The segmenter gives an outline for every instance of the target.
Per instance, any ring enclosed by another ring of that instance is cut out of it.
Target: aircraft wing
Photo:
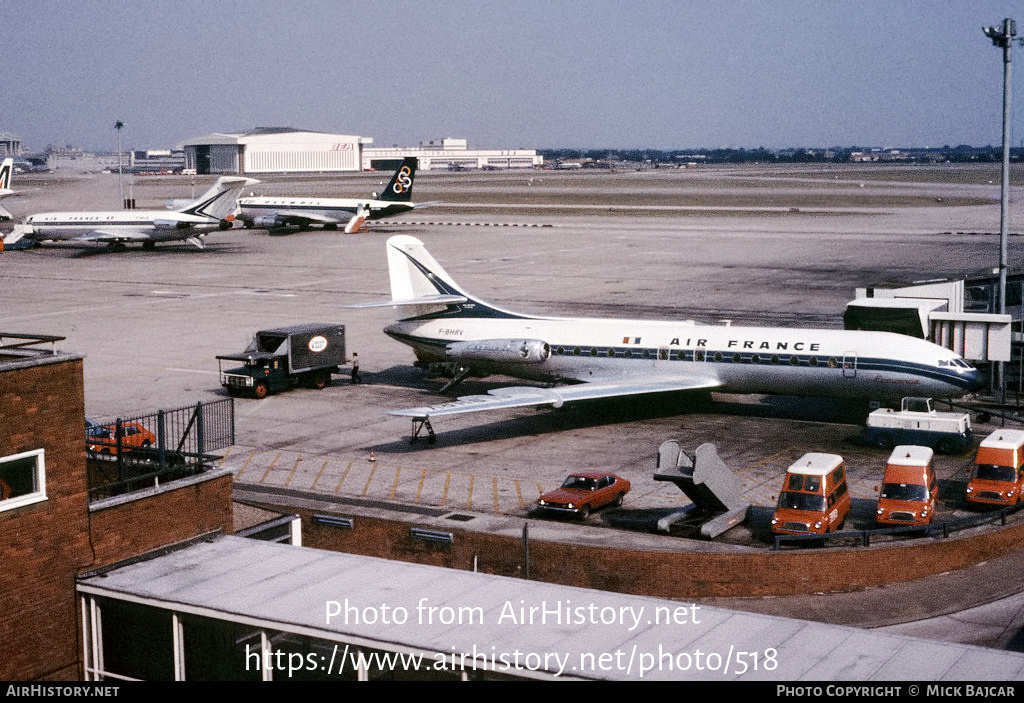
[[[0,205],[0,219],[13,219],[12,214]]]
[[[687,376],[632,378],[615,381],[592,382],[548,388],[517,386],[497,388],[484,395],[462,396],[453,401],[430,406],[424,406],[387,412],[386,414],[417,418],[423,418],[499,409],[548,405],[557,408],[567,402],[675,391],[709,389],[721,385],[717,379],[694,375]]]

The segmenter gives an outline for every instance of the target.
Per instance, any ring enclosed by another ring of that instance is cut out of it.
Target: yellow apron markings
[[[517,494],[518,505],[521,509],[525,505],[520,483],[518,479],[513,480],[515,486],[516,496]]]
[[[363,498],[368,494],[369,489],[377,468],[377,464],[374,464],[368,476],[361,495]]]
[[[427,476],[427,470],[423,469],[421,472],[421,476],[418,485],[415,497],[415,503],[419,504],[421,499],[423,487]]]
[[[242,466],[239,470],[235,475],[235,480],[237,480],[245,470],[253,459],[260,451],[254,449],[246,459]]]
[[[328,465],[330,461],[329,459],[325,459],[311,486],[311,490],[315,490],[316,487]]]
[[[451,473],[447,471],[442,494],[440,505],[443,506],[447,503],[447,496],[449,489],[451,478]]]
[[[480,504],[480,497],[473,494],[479,489],[478,480],[488,481],[492,494],[490,500],[484,499],[494,514],[510,513],[528,506],[536,499],[524,495],[526,485],[535,485],[538,497],[545,490],[542,482],[535,479],[509,477],[486,473],[482,474],[384,464],[356,459],[345,461],[335,457],[306,457],[289,453],[252,450],[236,473],[236,480],[245,472],[251,474],[263,457],[272,457],[257,483],[287,487],[305,484],[313,492],[355,495],[420,505],[430,505],[443,508],[455,504],[466,510],[473,510],[475,497]],[[289,460],[293,463],[287,469],[287,475],[274,481],[274,471],[283,472]],[[335,483],[334,472],[336,466],[342,469]]]
[[[335,488],[334,493],[339,493],[344,482],[348,475],[354,461],[349,461],[344,471]]]
[[[399,481],[401,470],[401,466],[395,466],[395,473],[389,498],[394,499],[397,493]]]
[[[281,455],[280,453],[277,453],[274,458],[270,463],[263,475],[259,481],[259,483],[263,483],[274,468]]]
[[[223,466],[231,452],[233,447],[229,446],[221,457],[217,464],[219,466]]]
[[[289,486],[298,469],[303,457],[300,454],[296,459],[290,472],[284,484],[285,488]]]

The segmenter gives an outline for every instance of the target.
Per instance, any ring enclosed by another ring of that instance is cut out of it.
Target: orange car
[[[602,472],[578,472],[569,475],[558,489],[542,494],[537,502],[537,507],[546,511],[574,514],[581,519],[586,519],[592,511],[608,505],[617,506],[621,504],[624,495],[629,492],[631,485],[628,480],[613,474]]]
[[[88,452],[99,454],[118,454],[118,442],[116,436],[117,425],[94,426],[88,428]],[[142,425],[135,422],[125,422],[121,424],[122,434],[120,442],[122,450],[126,452],[136,448],[147,448],[156,443],[156,436]]]

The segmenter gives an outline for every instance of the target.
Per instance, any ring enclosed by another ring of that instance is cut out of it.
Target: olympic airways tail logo
[[[392,189],[397,194],[403,194],[410,188],[412,184],[411,169],[407,166],[402,166],[395,178],[395,182]]]

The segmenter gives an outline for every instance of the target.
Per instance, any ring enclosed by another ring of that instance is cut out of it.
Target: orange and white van
[[[966,490],[966,498],[969,503],[980,505],[999,505],[1004,506],[1016,504],[1021,500],[1021,492],[1024,487],[1024,431],[1018,430],[1001,429],[993,432],[980,443]]]
[[[883,525],[926,525],[931,523],[937,507],[938,495],[937,481],[933,465],[933,450],[927,447],[911,445],[900,445],[894,448],[888,460],[881,487],[876,514],[876,522]]]
[[[850,510],[850,498],[847,487],[845,465],[840,455],[822,453],[807,453],[788,468],[771,523],[772,534],[807,534],[832,532],[841,529]]]

